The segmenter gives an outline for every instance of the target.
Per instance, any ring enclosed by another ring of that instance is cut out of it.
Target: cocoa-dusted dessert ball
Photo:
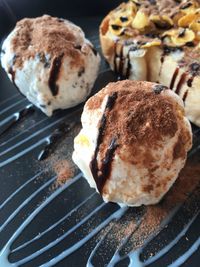
[[[172,91],[166,87],[155,83],[124,80],[114,83],[110,83],[104,88],[86,102],[81,119],[82,123],[82,129],[74,141],[74,145],[73,160],[80,168],[91,187],[94,187],[102,196],[105,201],[110,201],[131,206],[136,206],[154,204],[160,201],[160,200],[174,183],[185,163],[187,153],[192,144],[192,135],[190,123],[185,116],[184,108],[182,100]]]
[[[67,20],[46,15],[36,18],[26,18],[18,22],[16,26],[3,43],[2,50],[1,61],[2,65],[12,82],[17,86],[21,93],[27,97],[30,102],[31,102],[44,112],[46,115],[51,116],[54,110],[70,108],[84,101],[90,93],[98,73],[100,58],[90,41],[86,39],[83,31],[78,26]]]

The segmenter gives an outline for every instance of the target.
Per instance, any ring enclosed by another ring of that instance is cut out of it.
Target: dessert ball
[[[2,47],[1,62],[3,67],[14,84],[19,88],[20,92],[28,98],[28,100],[38,107],[47,115],[51,116],[53,111],[57,109],[63,109],[73,107],[86,99],[90,92],[98,73],[100,58],[90,42],[86,39],[82,30],[72,23],[66,20],[45,15],[44,16],[32,19],[26,18],[18,22],[15,28],[8,36],[4,42]]]
[[[155,83],[124,80],[114,83],[110,83],[103,89],[86,102],[82,116],[82,129],[74,141],[74,146],[73,159],[85,176],[91,187],[95,188],[102,196],[105,201],[110,201],[131,206],[136,206],[153,204],[158,203],[175,181],[180,171],[184,166],[188,150],[192,147],[192,135],[190,123],[185,116],[183,104],[182,100],[172,91],[166,87]]]

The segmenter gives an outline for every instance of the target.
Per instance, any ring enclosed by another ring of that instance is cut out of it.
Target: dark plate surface
[[[115,204],[105,204],[99,195],[94,192],[74,166],[74,178],[70,179],[64,184],[59,183],[57,165],[64,160],[71,164],[71,155],[73,148],[73,139],[80,129],[80,116],[82,109],[82,105],[69,110],[56,112],[52,118],[48,118],[38,110],[27,114],[7,131],[0,136],[0,266],[4,267],[15,266],[125,266],[185,266],[192,267],[199,266],[200,254],[199,250],[200,240],[200,217],[199,213],[200,203],[200,190],[199,186],[200,176],[200,133],[198,127],[193,127],[194,135],[194,143],[193,148],[189,155],[187,163],[178,180],[170,191],[160,204],[150,207],[128,208],[121,208]],[[25,98],[21,96],[10,82],[1,68],[0,71],[0,131],[17,119],[17,113],[24,109],[29,103]],[[71,19],[84,29],[88,37],[99,51],[98,30],[100,18],[83,17]],[[70,131],[60,135],[57,143],[52,147],[53,153],[42,161],[38,161],[38,156],[47,144],[51,135],[63,122],[70,127]],[[105,62],[102,62],[100,73],[95,85],[93,92],[98,91],[110,81],[114,81],[116,77],[109,69]],[[8,1],[11,5],[11,11],[21,16],[13,5],[14,1]],[[63,17],[68,17],[60,10],[57,14]],[[39,15],[41,11],[37,13],[27,13],[33,15]],[[6,26],[10,27],[9,22],[5,19]],[[4,7],[0,12],[5,12]],[[14,22],[10,21],[10,26]]]

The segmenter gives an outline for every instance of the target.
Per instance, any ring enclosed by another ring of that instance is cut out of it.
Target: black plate
[[[73,148],[73,138],[78,132],[80,128],[79,120],[83,105],[79,106],[69,110],[56,112],[52,118],[48,118],[38,110],[29,113],[0,136],[0,247],[1,251],[0,266],[5,267],[11,266],[9,262],[17,266],[117,266],[172,266],[184,266],[195,267],[199,265],[200,253],[198,249],[200,242],[199,188],[200,172],[200,154],[199,129],[193,126],[194,144],[185,168],[174,186],[160,204],[152,207],[122,208],[115,204],[105,204],[99,195],[94,192],[88,185],[77,169],[75,169],[75,177],[67,181],[65,185],[58,185],[54,165],[66,158],[71,163],[71,155]],[[69,18],[64,11],[64,1],[57,4],[56,8],[53,0],[39,8],[37,0],[29,8],[26,1],[20,1],[21,6],[15,6],[15,1],[9,1],[0,7],[0,17],[4,26],[1,30],[1,36],[12,27],[16,19],[25,16],[35,16],[46,13]],[[29,104],[27,100],[18,93],[15,87],[11,84],[3,70],[0,68],[0,130],[2,131],[17,118],[17,114]],[[98,27],[101,17],[71,18],[84,29],[88,37],[99,50]],[[63,122],[72,128],[64,134],[60,134],[60,138],[53,148],[53,153],[43,161],[38,161],[38,156],[48,143],[49,137]],[[110,81],[114,81],[116,77],[109,69],[107,65],[103,60],[100,73],[95,85],[93,92],[97,91]],[[89,7],[93,3],[93,11],[84,7],[82,11],[89,16],[91,12],[99,12],[100,6],[92,1],[86,1]],[[102,10],[110,9],[112,5],[106,6],[107,1],[102,1]],[[82,1],[74,1],[80,4],[77,10],[79,14]],[[75,10],[71,6],[70,13],[75,15]],[[24,6],[25,10],[19,9]]]

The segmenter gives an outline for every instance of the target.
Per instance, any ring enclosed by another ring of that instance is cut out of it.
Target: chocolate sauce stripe
[[[65,248],[63,248],[63,252],[60,254],[56,256],[49,261],[44,263],[43,267],[46,267],[55,266],[55,264],[59,262],[71,254],[76,251],[95,235],[100,230],[105,228],[114,217],[115,220],[115,216],[112,215],[114,214],[118,214],[121,212],[122,216],[124,214],[124,210],[123,209],[119,209],[119,210],[113,213],[108,219],[108,220],[104,221],[94,229],[91,232],[91,233],[85,236],[75,244],[69,248],[65,250]],[[30,222],[32,220],[37,216],[38,212],[42,212],[46,205],[47,205],[57,196],[61,193],[62,189],[61,187],[61,191],[57,191],[52,194],[51,197],[46,199],[44,204],[43,202],[38,208],[37,206],[36,210],[29,216],[30,220],[25,220],[16,235],[15,232],[8,243],[6,247],[8,252],[10,246],[15,240],[18,236],[18,234],[21,230],[21,233]],[[14,250],[11,252],[15,252],[19,251],[24,248],[29,244],[33,242],[34,241],[33,239],[28,241],[30,241],[30,243],[25,243],[18,247]],[[97,36],[93,36],[88,38],[92,41],[94,37],[96,42]],[[16,140],[14,136],[13,138],[9,139],[10,140],[8,144],[10,144],[11,140]],[[32,255],[32,258],[28,258],[31,260],[34,259],[36,255]],[[22,135],[20,132],[19,137],[23,138],[23,133]],[[136,266],[133,264],[137,264],[137,259],[136,262],[132,262],[133,266]],[[34,130],[34,126],[29,128],[29,129]],[[42,127],[41,123],[40,121],[38,126]],[[57,222],[56,223],[50,226],[49,228],[53,227]],[[49,230],[47,229],[42,233],[44,234],[46,233],[44,232]],[[44,119],[44,121],[48,121],[48,117],[47,119]],[[0,259],[2,255],[0,252]],[[116,251],[116,256],[118,252],[119,251]],[[8,256],[5,253],[6,257]],[[28,260],[27,265],[29,262]],[[12,266],[15,266],[15,262],[14,265]],[[41,128],[38,129],[41,130]],[[26,133],[29,134],[29,132]],[[6,146],[6,144],[3,145]],[[135,255],[134,252],[133,255]],[[112,267],[112,265],[109,266]],[[92,266],[87,266],[90,267]]]
[[[116,150],[118,146],[117,141],[115,137],[113,137],[106,152],[105,156],[101,163],[101,169],[99,169],[97,157],[99,152],[99,149],[103,141],[104,135],[104,130],[106,129],[107,119],[107,112],[110,112],[115,104],[115,102],[118,96],[117,92],[115,92],[111,95],[109,95],[107,101],[104,112],[101,119],[100,119],[97,139],[96,143],[96,147],[94,153],[94,154],[90,163],[90,168],[92,173],[99,192],[101,193],[105,184],[106,180],[109,178],[111,170],[112,164],[112,160],[114,156],[115,150]],[[101,174],[99,176],[99,170]]]
[[[173,89],[178,75],[179,71],[179,68],[180,67],[176,68],[174,72],[170,83],[170,87],[168,87],[172,90]]]
[[[179,95],[183,85],[185,82],[187,77],[187,73],[183,73],[180,78],[177,84],[175,91],[175,93]]]

